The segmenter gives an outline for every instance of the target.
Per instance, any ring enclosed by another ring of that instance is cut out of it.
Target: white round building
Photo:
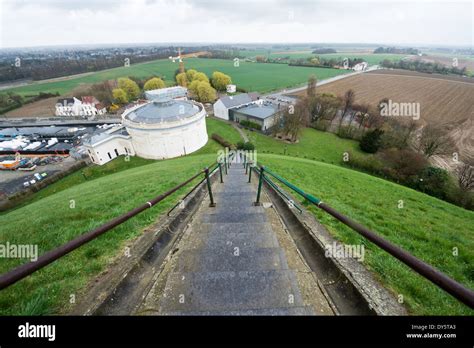
[[[122,116],[122,122],[130,136],[130,138],[134,151],[137,156],[150,159],[162,159],[176,157],[191,153],[201,148],[207,143],[208,139],[205,116],[206,118],[206,113],[202,104],[187,100],[183,100],[168,99],[166,100],[156,100],[130,109],[125,111]]]
[[[122,124],[108,129],[106,131],[94,134],[82,141],[93,163],[101,165],[106,163],[121,155],[137,156],[149,159],[163,159],[181,156],[194,152],[204,146],[208,140],[206,125],[206,112],[202,104],[193,101],[172,99],[162,99],[140,104],[126,110],[122,115]]]

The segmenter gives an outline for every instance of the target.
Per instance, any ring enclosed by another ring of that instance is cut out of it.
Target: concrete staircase
[[[196,315],[308,315],[314,314],[313,307],[306,305],[302,298],[295,271],[289,268],[285,251],[280,245],[264,207],[252,205],[256,198],[256,185],[246,183],[248,179],[241,164],[235,163],[230,167],[228,175],[224,177],[225,183],[213,185],[216,207],[208,207],[208,198],[203,204],[171,257],[168,268],[161,276],[145,299],[137,314]]]

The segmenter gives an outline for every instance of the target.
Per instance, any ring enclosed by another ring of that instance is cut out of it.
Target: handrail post
[[[245,175],[249,174],[248,173],[249,162],[247,162],[245,166]]]
[[[251,183],[252,169],[252,165],[250,165],[249,170],[249,176],[248,183]]]
[[[220,162],[218,164],[220,176],[220,183],[223,183],[223,179],[222,166]]]
[[[216,205],[214,201],[212,191],[210,179],[209,174],[209,169],[206,167],[204,170],[206,178],[207,185],[209,193],[210,201],[210,207],[215,207]]]
[[[254,205],[257,206],[261,205],[260,198],[261,194],[261,190],[264,176],[264,166],[261,166],[260,169],[259,183],[258,184],[257,196],[256,203],[255,201]]]
[[[246,164],[246,157],[244,153],[243,165],[245,168]]]
[[[224,156],[224,160],[225,174],[227,175],[228,174],[227,167],[227,156]]]

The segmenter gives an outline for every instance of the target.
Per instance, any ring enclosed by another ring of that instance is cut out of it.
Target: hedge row
[[[219,135],[215,133],[213,133],[210,137],[221,145],[226,148],[233,149],[235,149],[235,145],[228,141],[226,139]]]

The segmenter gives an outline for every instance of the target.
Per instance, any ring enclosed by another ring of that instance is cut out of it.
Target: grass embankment
[[[205,166],[215,162],[215,154],[206,154],[186,157],[152,163],[123,171],[78,184],[0,216],[2,231],[0,235],[0,244],[37,244],[40,255],[67,242],[84,233],[168,190],[193,175]],[[147,210],[98,238],[23,280],[0,292],[0,315],[39,315],[65,312],[70,307],[69,298],[72,293],[78,296],[92,278],[105,268],[108,263],[118,254],[122,252],[124,242],[138,236],[145,227],[153,223],[159,215],[166,212],[191,186],[190,184],[151,209]],[[0,274],[28,260],[11,259],[1,259]],[[124,161],[120,157],[114,161]],[[75,207],[70,208],[73,200]]]
[[[279,89],[287,88],[302,84],[308,80],[308,76],[314,74],[321,80],[346,73],[346,71],[335,69],[298,67],[292,67],[285,64],[264,64],[241,61],[237,68],[232,60],[193,58],[186,58],[185,63],[187,69],[195,69],[203,72],[210,76],[215,71],[220,71],[231,76],[233,83],[240,87],[250,91],[266,92]],[[3,91],[5,93],[9,91],[23,95],[30,95],[45,92],[53,93],[58,92],[62,95],[67,94],[80,85],[97,83],[108,80],[114,80],[120,77],[133,76],[140,78],[144,78],[155,75],[161,76],[169,86],[174,84],[174,73],[178,67],[176,63],[172,63],[168,58],[144,63],[133,64],[129,67],[123,67],[106,70],[84,76],[74,77],[59,81],[45,82],[37,82],[30,85],[18,87]]]
[[[291,144],[275,138],[258,133],[254,131],[246,131],[250,141],[255,144],[258,154],[269,153],[280,154],[295,157],[300,157],[333,164],[342,165],[344,153],[346,152],[360,156],[369,156],[360,150],[357,141],[346,139],[342,139],[332,133],[319,131],[311,128],[305,128],[302,132],[299,142],[295,144]]]
[[[472,236],[474,221],[474,213],[408,188],[356,171],[305,159],[260,153],[259,161],[309,193],[313,194],[342,213],[359,222],[470,288],[474,288],[474,277],[472,265],[474,264],[474,240]],[[380,281],[397,295],[403,295],[404,302],[412,314],[427,315],[473,315],[474,312],[391,256],[321,210],[307,206],[336,238],[347,244],[364,244],[366,251],[364,263],[376,274]],[[458,257],[453,254],[453,248],[458,248]],[[399,200],[403,200],[403,208],[398,208]]]

